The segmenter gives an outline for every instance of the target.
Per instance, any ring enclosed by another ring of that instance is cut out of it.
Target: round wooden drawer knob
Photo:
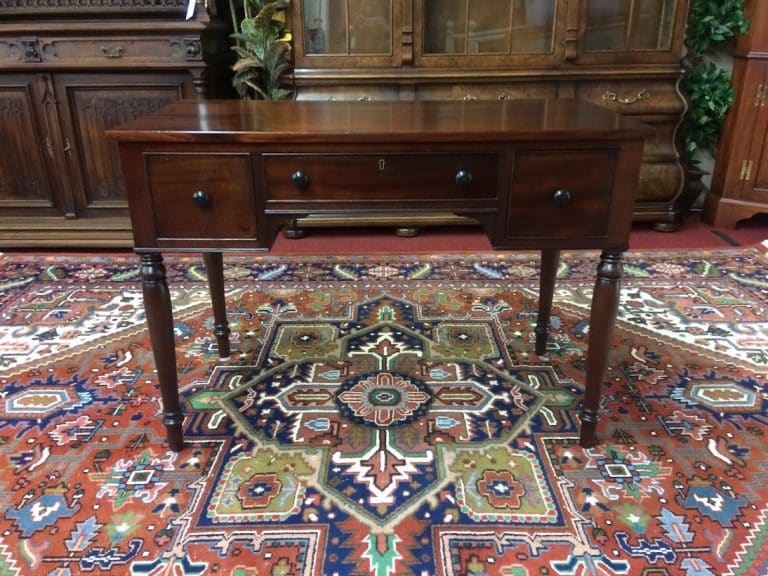
[[[304,172],[300,171],[295,171],[291,176],[291,182],[296,186],[302,188],[306,187],[309,183],[309,178]]]
[[[211,198],[204,190],[198,190],[193,193],[192,198],[193,202],[198,208],[205,209],[210,208],[211,204]]]
[[[471,172],[464,170],[459,170],[455,176],[455,180],[457,185],[462,188],[467,188],[471,185],[473,178]]]
[[[553,195],[553,200],[556,205],[561,206],[565,206],[569,204],[571,200],[572,196],[568,190],[562,189],[557,189]]]

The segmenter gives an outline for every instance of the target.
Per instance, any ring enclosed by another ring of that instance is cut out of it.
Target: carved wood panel
[[[57,192],[50,179],[49,172],[46,167],[48,156],[54,154],[48,144],[52,142],[51,137],[45,130],[46,125],[45,118],[39,114],[40,107],[36,102],[40,97],[34,83],[35,77],[16,75],[0,76],[0,207],[3,213],[7,215],[13,212],[13,208],[33,206],[46,212],[59,212]]]
[[[69,17],[79,14],[101,13],[108,12],[114,15],[133,16],[139,14],[167,14],[172,13],[183,14],[187,4],[187,0],[2,0],[0,7],[0,19],[5,15],[24,15],[59,14]]]
[[[191,91],[188,74],[115,74],[71,75],[61,74],[56,76],[56,86],[57,98],[66,112],[63,116],[65,128],[65,145],[75,190],[75,197],[79,216],[87,216],[89,212],[119,209],[124,210],[127,206],[118,153],[116,145],[105,138],[105,130],[154,111],[182,97],[186,87],[187,93]]]

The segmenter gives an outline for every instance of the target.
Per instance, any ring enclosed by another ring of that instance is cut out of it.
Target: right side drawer
[[[506,238],[536,238],[569,239],[602,238],[607,235],[610,212],[611,196],[618,151],[614,150],[577,150],[519,151],[515,156],[506,222]]]

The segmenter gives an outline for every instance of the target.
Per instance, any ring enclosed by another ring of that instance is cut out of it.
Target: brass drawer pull
[[[459,170],[455,177],[455,181],[457,185],[461,188],[467,188],[471,185],[473,178],[471,172],[464,170]]]
[[[650,98],[651,94],[647,90],[643,89],[638,92],[635,96],[620,97],[614,92],[607,90],[603,93],[602,98],[605,101],[612,101],[624,105],[631,105],[643,100]]]
[[[297,187],[301,188],[305,188],[309,183],[309,178],[304,172],[300,171],[295,171],[291,176],[291,182]]]
[[[553,197],[553,202],[558,206],[565,206],[569,204],[572,198],[572,194],[568,190],[564,189],[559,189],[554,192]]]
[[[206,209],[210,208],[211,204],[211,198],[204,190],[198,190],[192,194],[192,199],[196,206],[201,209]]]

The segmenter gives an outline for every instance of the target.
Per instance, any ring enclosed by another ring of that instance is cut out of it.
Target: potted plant
[[[230,0],[230,10],[234,32],[231,36],[235,42],[232,48],[237,53],[237,59],[232,67],[234,74],[232,83],[239,96],[244,99],[280,100],[290,97],[292,92],[286,85],[286,77],[291,65],[291,36],[285,32],[285,0]]]
[[[702,166],[702,157],[713,156],[718,142],[723,121],[734,100],[734,93],[731,83],[731,70],[719,64],[718,51],[738,35],[747,33],[748,23],[744,11],[744,0],[692,0],[690,6],[686,42],[688,52],[682,61],[684,73],[681,83],[681,89],[687,101],[687,110],[682,121],[679,134],[682,160],[686,170],[686,185],[683,199],[687,208],[699,197],[703,189],[701,179],[706,173]]]

